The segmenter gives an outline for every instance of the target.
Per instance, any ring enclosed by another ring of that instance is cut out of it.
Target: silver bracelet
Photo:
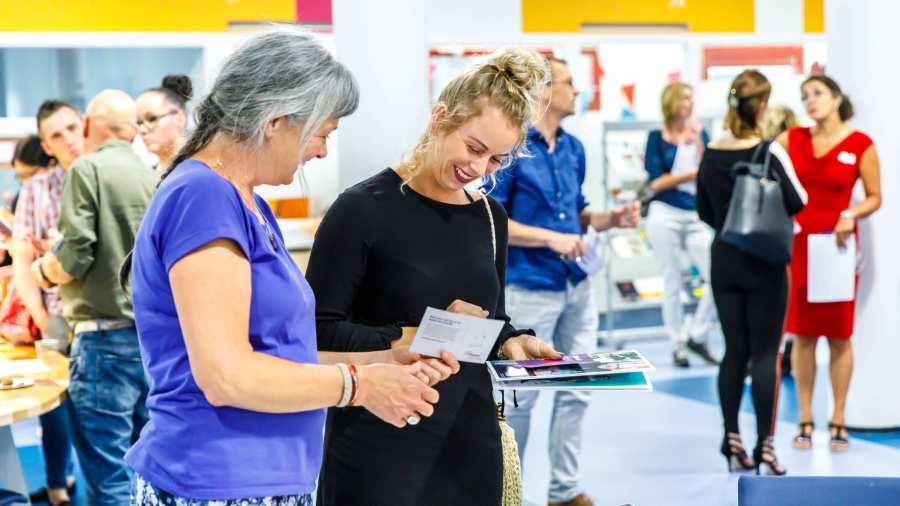
[[[352,378],[349,369],[345,363],[336,363],[337,366],[341,373],[343,380],[343,391],[341,399],[336,405],[336,407],[341,408],[345,407],[350,403],[352,394]]]

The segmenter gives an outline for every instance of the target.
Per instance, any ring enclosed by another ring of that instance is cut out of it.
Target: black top
[[[490,219],[485,205],[480,199],[465,205],[441,203],[418,194],[407,185],[401,190],[402,179],[391,169],[387,169],[341,194],[326,214],[316,234],[306,276],[316,295],[316,316],[319,349],[325,351],[369,351],[389,348],[391,341],[401,336],[401,326],[417,326],[428,306],[445,309],[457,298],[477,305],[490,312],[490,318],[507,320],[497,345],[520,333],[509,324],[504,302],[504,287],[508,232],[507,214],[501,205],[488,197],[496,229],[496,260],[493,251]]]
[[[387,349],[401,334],[400,326],[417,326],[428,306],[444,309],[457,298],[486,309],[490,317],[507,321],[491,355],[504,340],[524,332],[513,329],[505,312],[504,289],[509,220],[503,206],[488,198],[496,229],[496,260],[492,243],[491,223],[485,203],[481,198],[463,206],[437,202],[415,192],[390,168],[342,193],[325,216],[317,232],[306,276],[316,296],[318,347],[324,351],[362,351]],[[462,363],[459,373],[435,386],[441,396],[433,415],[414,426],[396,429],[362,409],[331,409],[326,427],[326,442],[317,503],[323,506],[350,506],[375,504],[372,498],[393,506],[479,504],[500,506],[502,477],[500,437],[490,378],[485,365]]]
[[[737,150],[723,150],[706,147],[699,168],[697,180],[697,209],[700,219],[714,228],[718,236],[725,222],[733,190],[735,179],[732,168],[736,162],[751,160],[756,149],[755,147]],[[770,161],[770,169],[777,175],[780,182],[787,212],[791,215],[795,215],[804,207],[806,198],[805,191],[798,181],[789,157],[782,147],[776,143],[772,143],[769,148],[772,154]],[[766,153],[758,154],[757,161],[761,164]]]

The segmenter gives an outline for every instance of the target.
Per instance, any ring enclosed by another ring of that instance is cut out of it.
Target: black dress
[[[491,356],[503,341],[520,333],[509,324],[504,305],[504,285],[508,231],[507,213],[496,201],[488,198],[496,229],[496,260],[492,244],[491,223],[483,200],[464,205],[447,204],[428,199],[407,187],[393,170],[389,169],[343,192],[329,210],[317,232],[306,276],[316,295],[318,344],[321,351],[365,351],[389,349],[391,341],[401,336],[401,326],[417,326],[427,307],[445,308],[457,298],[488,309],[490,317],[508,321]],[[441,395],[433,416],[399,430],[360,408],[331,409],[326,428],[325,454],[318,489],[318,506],[341,506],[500,505],[502,493],[502,468],[500,436],[490,378],[484,365],[462,363],[461,372],[435,387]]]
[[[750,161],[756,149],[722,150],[707,147],[700,163],[697,182],[697,208],[700,219],[715,229],[716,235],[711,247],[711,285],[727,347],[719,369],[718,389],[726,432],[739,433],[738,417],[748,364],[751,364],[752,396],[756,415],[758,446],[774,432],[774,414],[777,404],[780,374],[776,370],[787,305],[788,281],[786,266],[773,266],[721,240],[719,236],[726,218],[735,182],[731,167],[738,161]],[[804,206],[805,192],[797,180],[789,157],[780,145],[772,145],[770,167],[780,179],[785,208],[790,216],[798,213]]]

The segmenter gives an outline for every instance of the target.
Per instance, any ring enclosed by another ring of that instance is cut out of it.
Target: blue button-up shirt
[[[581,189],[585,176],[585,157],[582,143],[562,129],[558,130],[554,151],[550,152],[547,142],[536,129],[530,128],[527,135],[527,149],[531,156],[518,159],[512,166],[496,174],[497,184],[489,193],[503,205],[511,219],[523,224],[552,230],[563,233],[582,234],[580,214],[588,206]],[[528,289],[560,291],[565,290],[567,281],[575,285],[587,277],[574,261],[560,259],[560,255],[547,247],[524,247],[510,246],[508,256],[507,283]],[[492,188],[488,182],[487,189]]]

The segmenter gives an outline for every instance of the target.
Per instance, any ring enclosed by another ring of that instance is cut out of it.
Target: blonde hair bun
[[[539,118],[541,97],[551,77],[549,63],[541,54],[532,50],[511,47],[497,50],[484,59],[470,65],[446,84],[440,94],[435,108],[445,108],[446,112],[419,140],[402,163],[400,168],[412,177],[425,164],[437,136],[450,134],[467,121],[481,114],[484,107],[489,104],[498,108],[520,132],[519,140],[505,164],[525,154],[524,141],[528,125]]]
[[[521,89],[531,97],[538,99],[550,80],[551,72],[546,58],[534,50],[513,47],[499,49],[489,55],[485,65],[496,69],[497,73],[504,76],[515,86]]]

